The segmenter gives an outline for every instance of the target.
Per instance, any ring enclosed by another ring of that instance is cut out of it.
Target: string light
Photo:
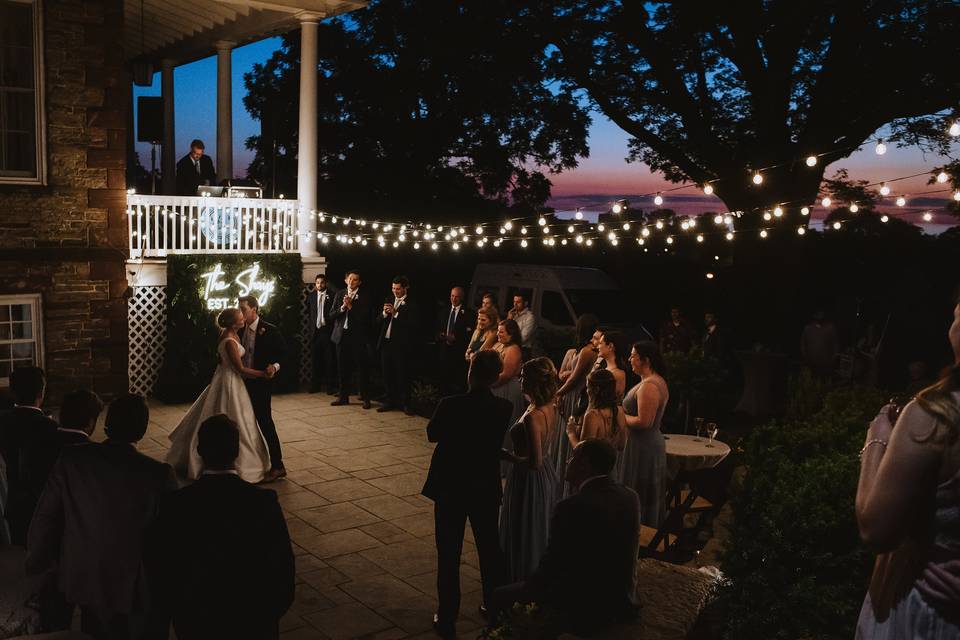
[[[849,207],[849,211],[852,213],[856,213],[859,211],[859,207],[856,203],[852,203]]]
[[[621,213],[623,209],[622,205],[618,202],[617,202],[615,203],[614,203],[611,209],[614,214],[619,214]]]
[[[896,206],[901,207],[905,206],[906,202],[906,201],[905,197],[901,196],[899,196],[896,200]]]
[[[763,219],[766,221],[770,221],[772,218],[770,212],[766,211],[763,214]]]
[[[475,229],[475,233],[480,236],[483,232],[483,230],[481,226],[477,226]]]
[[[839,230],[841,227],[841,223],[838,221],[837,221],[833,223],[833,227],[835,230]]]
[[[931,222],[933,218],[933,217],[931,212],[928,211],[924,213],[922,217],[925,222]]]
[[[767,238],[768,234],[766,230],[764,229],[762,230],[761,230],[759,235],[760,235],[761,238]]]
[[[953,137],[960,136],[960,121],[956,121],[952,123],[948,130],[949,135]]]
[[[575,213],[575,217],[578,221],[583,219],[583,215],[582,210],[578,208]]]
[[[513,225],[512,221],[507,220],[503,226],[505,230],[509,231],[513,229]]]
[[[526,235],[527,233],[528,232],[526,227],[522,227],[521,229],[521,233],[522,235]]]
[[[526,248],[527,248],[528,244],[527,240],[525,239],[523,239],[520,244],[521,244],[521,247]]]
[[[808,167],[812,167],[816,166],[817,162],[817,158],[815,155],[811,155],[807,157],[805,162]]]
[[[723,224],[724,219],[722,215],[719,214],[714,217],[714,222],[717,226]]]
[[[879,191],[882,196],[888,196],[890,193],[890,189],[885,183],[881,183],[881,185]]]
[[[936,181],[939,183],[946,183],[949,177],[944,171],[941,171],[936,177]]]
[[[764,179],[761,173],[759,172],[755,172],[752,178],[752,181],[754,185],[758,185],[762,184]]]
[[[545,218],[546,217],[541,216],[538,220],[538,224],[542,227],[546,226],[547,222]]]
[[[881,222],[885,223],[889,221],[889,217],[886,215],[882,215],[880,219],[881,221]]]
[[[773,213],[775,217],[782,217],[783,213],[783,209],[779,206],[778,206],[774,209]]]
[[[658,193],[655,197],[654,200],[654,204],[658,206],[660,206],[663,204],[664,200],[661,194]]]
[[[714,190],[713,186],[708,183],[703,186],[703,192],[705,195],[709,195],[713,194]]]
[[[798,235],[802,235],[801,236],[805,235],[806,231],[806,228],[802,226],[799,226],[797,230]]]
[[[729,241],[732,241],[734,237],[734,236],[733,232],[727,232],[725,235],[725,239]]]
[[[960,202],[960,190],[954,192],[953,196],[952,196],[954,200]]]
[[[821,205],[825,208],[830,207],[832,200],[828,197],[824,197],[821,201]]]
[[[877,140],[877,143],[875,147],[875,153],[878,155],[884,155],[888,149],[884,143],[882,138]]]
[[[809,207],[803,206],[800,211],[803,216],[808,216],[810,212],[810,211]]]
[[[666,239],[666,243],[669,244],[673,244],[674,242],[674,240],[672,236],[668,236]]]

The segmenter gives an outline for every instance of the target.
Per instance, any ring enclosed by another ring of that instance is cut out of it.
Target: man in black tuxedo
[[[534,573],[525,581],[498,589],[495,598],[499,609],[509,607],[514,601],[539,603],[548,610],[552,626],[584,636],[592,636],[602,627],[615,622],[633,619],[637,614],[635,570],[639,547],[638,533],[640,528],[639,499],[633,490],[614,481],[609,475],[616,461],[616,451],[607,441],[589,438],[576,447],[566,469],[566,480],[579,492],[558,503],[552,516],[548,547]],[[584,541],[595,542],[585,546]]]
[[[216,185],[216,173],[211,159],[204,154],[204,143],[198,139],[194,139],[190,146],[190,152],[179,161],[176,166],[176,185],[177,195],[186,196],[196,196],[198,185]]]
[[[453,637],[460,604],[459,568],[466,520],[469,518],[478,552],[485,606],[493,606],[493,592],[504,581],[505,567],[498,536],[498,517],[502,494],[500,475],[500,451],[512,412],[511,402],[491,394],[490,387],[503,369],[499,356],[494,351],[480,351],[469,366],[469,392],[443,398],[427,426],[428,441],[437,443],[422,494],[435,502],[435,534],[438,568],[437,576],[438,610],[434,618],[434,628],[442,637]]]
[[[455,286],[450,293],[450,305],[445,307],[439,319],[439,336],[438,341],[441,351],[441,378],[440,383],[441,395],[463,392],[466,384],[467,363],[465,359],[465,352],[476,323],[476,312],[464,304],[465,293],[463,287]]]
[[[0,453],[6,465],[8,492],[4,515],[8,523],[12,544],[22,545],[26,543],[27,531],[48,474],[56,458],[55,447],[57,424],[41,410],[45,392],[45,378],[43,370],[37,367],[18,367],[10,373],[10,385],[15,401],[14,408],[0,415]]]
[[[278,621],[294,600],[294,559],[285,520],[274,491],[255,487],[240,478],[233,467],[239,452],[239,433],[235,422],[221,413],[206,419],[199,429],[197,446],[204,468],[202,475],[191,485],[165,497],[151,538],[153,551],[151,555],[161,569],[157,584],[161,599],[171,616],[179,640],[206,640],[212,638],[249,638],[259,640],[278,637]]]
[[[28,535],[26,566],[28,573],[41,574],[56,570],[59,588],[66,600],[81,606],[82,630],[99,639],[139,637],[155,624],[144,562],[145,533],[154,521],[162,495],[177,488],[171,467],[137,452],[135,445],[146,433],[150,412],[142,395],[127,394],[113,401],[108,409],[105,426],[107,441],[63,448],[38,504]]]
[[[384,302],[382,311],[378,318],[379,325],[377,346],[381,356],[382,371],[386,394],[386,401],[376,411],[383,412],[402,408],[408,415],[414,415],[410,403],[411,370],[419,326],[419,307],[408,298],[409,281],[406,276],[396,276],[392,282],[392,295]]]
[[[271,469],[266,473],[262,482],[271,482],[287,475],[282,459],[281,446],[272,414],[272,400],[273,380],[286,356],[285,342],[277,327],[267,322],[259,317],[259,300],[254,296],[242,296],[237,300],[246,325],[241,338],[245,352],[242,361],[245,367],[266,371],[267,378],[248,378],[244,381],[251,400],[258,425],[267,443],[271,462]]]
[[[313,330],[311,346],[312,352],[312,375],[310,393],[320,392],[325,382],[331,394],[335,389],[336,368],[335,351],[331,338],[333,323],[331,316],[336,289],[329,285],[324,274],[318,274],[315,279],[316,292],[308,295],[309,321]]]
[[[358,374],[358,389],[364,410],[370,409],[369,382],[371,355],[371,333],[373,318],[373,301],[371,295],[361,288],[361,278],[358,271],[352,270],[347,272],[345,279],[347,288],[337,292],[334,299],[331,317],[334,323],[331,338],[336,347],[339,377],[339,397],[330,404],[334,406],[349,405],[349,391],[355,369]]]

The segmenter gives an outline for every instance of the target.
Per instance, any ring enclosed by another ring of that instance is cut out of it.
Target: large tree
[[[827,164],[846,156],[887,127],[893,139],[911,143],[924,142],[942,151],[948,123],[946,115],[960,103],[960,40],[956,33],[960,20],[960,4],[953,0],[748,0],[733,2],[646,2],[642,0],[545,0],[526,12],[545,40],[553,44],[555,69],[567,89],[584,88],[597,108],[630,135],[630,159],[644,162],[673,182],[709,183],[730,210],[753,211],[789,201],[798,207],[815,201]],[[751,173],[765,168],[761,186],[752,184]],[[822,153],[814,167],[806,166],[806,157]]]
[[[551,190],[547,174],[573,167],[587,153],[586,134],[590,119],[586,107],[571,96],[573,89],[550,85],[547,75],[549,56],[541,43],[529,37],[526,21],[512,21],[512,0],[468,0],[461,2],[410,0],[374,0],[367,8],[321,24],[319,39],[319,203],[330,211],[369,216],[455,216],[500,211],[511,205],[527,213],[543,205]],[[263,135],[250,138],[247,145],[258,152],[249,172],[269,182],[276,172],[278,184],[289,193],[295,183],[299,46],[299,33],[287,35],[273,57],[246,76],[248,111],[263,122]]]

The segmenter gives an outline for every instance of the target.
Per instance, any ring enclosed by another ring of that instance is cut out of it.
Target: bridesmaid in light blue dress
[[[522,357],[520,331],[516,322],[512,320],[503,320],[498,324],[497,335],[498,342],[492,347],[500,356],[503,367],[501,374],[491,388],[492,393],[511,402],[514,408],[511,424],[517,421],[524,412],[527,405],[522,394],[519,376],[523,364]]]
[[[557,430],[557,445],[556,472],[562,484],[564,480],[566,461],[571,454],[565,426],[568,420],[572,417],[577,421],[581,421],[587,407],[584,396],[587,378],[597,363],[597,343],[603,334],[598,330],[599,320],[595,314],[583,314],[577,319],[576,328],[575,356],[571,362],[567,362],[566,355],[564,365],[570,366],[569,371],[557,392],[557,396],[562,428]],[[568,490],[564,489],[564,495],[568,495]]]
[[[642,341],[634,344],[630,355],[629,362],[634,372],[641,377],[641,382],[628,391],[622,403],[629,432],[620,465],[621,482],[636,491],[640,499],[641,511],[641,524],[659,529],[665,515],[666,487],[666,455],[665,442],[661,429],[661,422],[669,397],[668,385],[661,374],[666,370],[662,357],[656,344],[650,341]]]
[[[523,391],[532,400],[527,409],[509,431],[514,451],[503,450],[503,457],[510,462],[503,499],[500,522],[500,538],[508,568],[510,581],[517,582],[526,579],[538,565],[547,547],[550,519],[559,494],[559,484],[554,464],[556,433],[558,419],[554,400],[558,382],[556,369],[548,358],[540,357],[527,362],[523,367],[522,377]]]

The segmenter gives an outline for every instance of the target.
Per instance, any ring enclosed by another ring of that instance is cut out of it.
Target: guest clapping
[[[492,349],[497,342],[497,329],[499,321],[499,316],[496,307],[481,307],[477,314],[477,325],[469,344],[465,353],[465,359],[469,362],[475,354],[483,350],[487,350]]]
[[[40,574],[56,569],[60,588],[67,601],[81,606],[83,630],[97,638],[137,637],[150,627],[152,608],[148,586],[149,574],[144,571],[144,552],[146,532],[154,521],[161,496],[177,487],[172,469],[136,451],[135,445],[145,434],[149,419],[149,411],[143,396],[128,394],[113,401],[108,409],[105,426],[106,442],[64,448],[50,475],[29,530],[27,549],[27,571]]]
[[[896,416],[896,407],[889,405],[883,408],[868,428],[861,454],[861,468],[856,500],[856,514],[862,539],[879,551],[857,626],[857,639],[909,638],[921,640],[960,637],[957,613],[960,608],[960,562],[960,531],[957,516],[960,506],[957,484],[960,472],[960,304],[956,305],[948,336],[955,362],[943,380],[924,390]]]
[[[634,373],[640,376],[641,382],[628,391],[623,402],[623,407],[629,434],[621,462],[621,471],[623,484],[635,490],[640,498],[642,524],[658,529],[664,517],[665,506],[666,456],[665,442],[660,427],[669,396],[667,384],[663,377],[665,366],[663,359],[655,343],[641,340],[633,345],[629,361]]]
[[[152,539],[156,563],[160,572],[157,583],[161,598],[170,613],[178,639],[240,638],[265,639],[278,637],[278,620],[292,604],[294,596],[294,561],[286,524],[275,491],[255,487],[238,476],[234,466],[239,453],[240,437],[236,423],[224,414],[208,417],[199,429],[197,448],[205,470],[195,483],[168,496],[163,500]]]

